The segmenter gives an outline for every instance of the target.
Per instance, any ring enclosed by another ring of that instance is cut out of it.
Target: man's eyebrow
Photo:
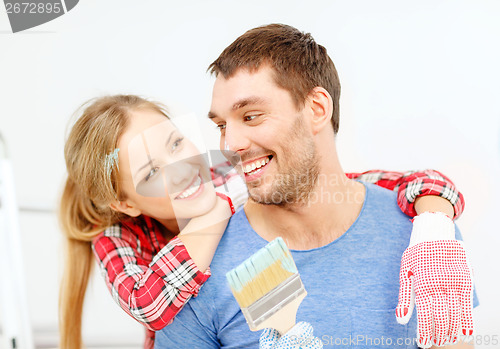
[[[262,104],[266,104],[267,102],[265,99],[257,96],[250,96],[252,97],[247,97],[239,100],[232,105],[231,110],[235,111],[249,105]],[[208,114],[208,118],[211,119],[218,118],[217,114],[209,110]]]
[[[232,109],[234,111],[244,107],[248,105],[261,104],[265,104],[266,100],[260,97],[254,96],[250,96],[252,97],[247,97],[242,99],[238,101],[233,104]]]

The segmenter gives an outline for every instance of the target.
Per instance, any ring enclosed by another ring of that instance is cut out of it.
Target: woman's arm
[[[468,315],[472,312],[472,302],[464,302],[454,306],[448,295],[466,292],[464,299],[471,299],[472,289],[471,271],[466,260],[463,246],[455,240],[455,232],[452,220],[458,217],[463,212],[464,200],[462,195],[448,178],[439,172],[432,170],[405,173],[380,171],[375,170],[363,173],[347,174],[351,178],[357,178],[389,189],[398,191],[397,202],[403,212],[412,217],[419,215],[413,222],[413,228],[410,240],[410,247],[403,253],[400,280],[400,293],[396,313],[397,321],[401,324],[406,324],[411,316],[415,300],[426,298],[430,294],[437,294],[444,292],[440,299],[445,299],[444,305],[449,306],[448,313],[457,312],[461,314],[460,320],[462,328],[472,332],[473,328],[472,317]],[[418,313],[418,332],[425,328],[440,326],[447,326],[453,329],[453,324],[432,323],[432,319],[422,319]],[[420,288],[417,292],[413,293],[413,289],[410,285],[413,280],[428,280],[424,283],[417,281],[421,285],[425,284],[425,289]],[[448,264],[443,269],[438,258],[433,256],[444,255],[449,257]],[[435,319],[441,314],[433,312],[440,307],[433,306],[424,313],[431,313]],[[455,346],[459,348],[470,348],[474,347],[463,343]],[[421,264],[419,268],[408,268],[415,261]],[[428,339],[433,340],[439,331],[435,330]],[[428,213],[421,215],[425,212],[442,212],[447,215]],[[420,248],[412,247],[411,241],[415,242]],[[407,295],[414,294],[414,298]],[[419,229],[416,228],[417,220]]]
[[[418,215],[424,212],[441,212],[445,213],[449,218],[454,217],[454,208],[450,201],[439,196],[431,195],[427,195],[425,196],[421,196],[416,198],[414,205],[417,216]]]
[[[372,170],[361,173],[347,173],[346,176],[352,179],[357,179],[383,187],[398,192],[397,200],[399,206],[404,213],[411,217],[426,211],[439,211],[448,214],[451,218],[455,219],[459,217],[463,211],[465,203],[463,196],[456,188],[451,180],[438,171],[432,170],[401,172],[393,172],[378,170]],[[449,205],[444,201],[445,199]]]
[[[140,238],[126,227],[117,224],[107,229],[96,238],[93,243],[93,250],[99,264],[101,272],[114,300],[118,303],[123,310],[151,330],[159,330],[168,325],[191,297],[196,296],[202,284],[209,278],[210,272],[202,273],[191,259],[183,243],[177,237],[171,240],[151,260],[146,251],[151,249],[151,246],[144,246],[146,239]],[[136,229],[141,230],[142,226]]]
[[[230,200],[219,197],[216,207],[210,214],[198,218],[193,224],[189,224],[180,232],[181,237],[176,237],[170,241],[153,257],[153,240],[158,244],[162,233],[156,226],[149,224],[136,225],[130,224],[112,226],[98,236],[93,242],[93,249],[106,283],[113,297],[123,310],[151,330],[159,330],[168,325],[191,297],[197,295],[201,286],[210,277],[209,265],[219,241],[226,227],[228,218],[234,212]]]
[[[223,194],[217,192],[218,198],[215,206],[208,214],[198,217],[192,218],[190,221],[179,234],[178,237],[184,244],[191,257],[200,270],[206,271],[211,263],[213,256],[227,225],[229,219],[235,211],[230,198]]]

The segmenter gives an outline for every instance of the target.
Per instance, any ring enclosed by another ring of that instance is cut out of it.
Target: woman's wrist
[[[216,202],[214,206],[210,211],[203,215],[197,217],[193,217],[180,233],[179,235],[183,235],[193,233],[198,233],[200,234],[209,233],[213,234],[214,233],[211,227],[223,221],[227,222],[227,220],[231,217],[232,213],[231,208],[226,199],[220,197],[216,197]],[[220,234],[224,233],[222,231]]]

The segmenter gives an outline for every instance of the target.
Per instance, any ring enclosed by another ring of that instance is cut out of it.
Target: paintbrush
[[[278,237],[250,257],[241,264],[227,273],[226,276],[233,294],[237,301],[251,330],[256,331],[266,328],[273,328],[284,334],[296,324],[296,314],[300,304],[307,293],[301,280],[291,254],[282,238]]]

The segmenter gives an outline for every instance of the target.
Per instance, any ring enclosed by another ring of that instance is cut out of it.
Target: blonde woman
[[[99,98],[90,102],[72,128],[65,146],[65,157],[68,175],[60,204],[60,218],[66,242],[66,258],[60,298],[60,347],[75,349],[82,347],[81,328],[82,308],[93,259],[96,258],[105,281],[113,297],[123,310],[145,326],[147,333],[144,348],[154,347],[154,332],[168,325],[191,297],[196,296],[210,275],[209,265],[229,217],[234,211],[230,199],[216,192],[210,179],[214,178],[195,146],[177,130],[161,105],[133,95],[118,95]],[[446,177],[435,171],[401,173],[378,171],[350,174],[349,178],[358,178],[393,190],[398,189],[398,204],[405,213],[411,216],[430,209],[447,211],[450,216],[460,216],[463,206],[463,197]],[[453,200],[453,205],[435,195]]]

